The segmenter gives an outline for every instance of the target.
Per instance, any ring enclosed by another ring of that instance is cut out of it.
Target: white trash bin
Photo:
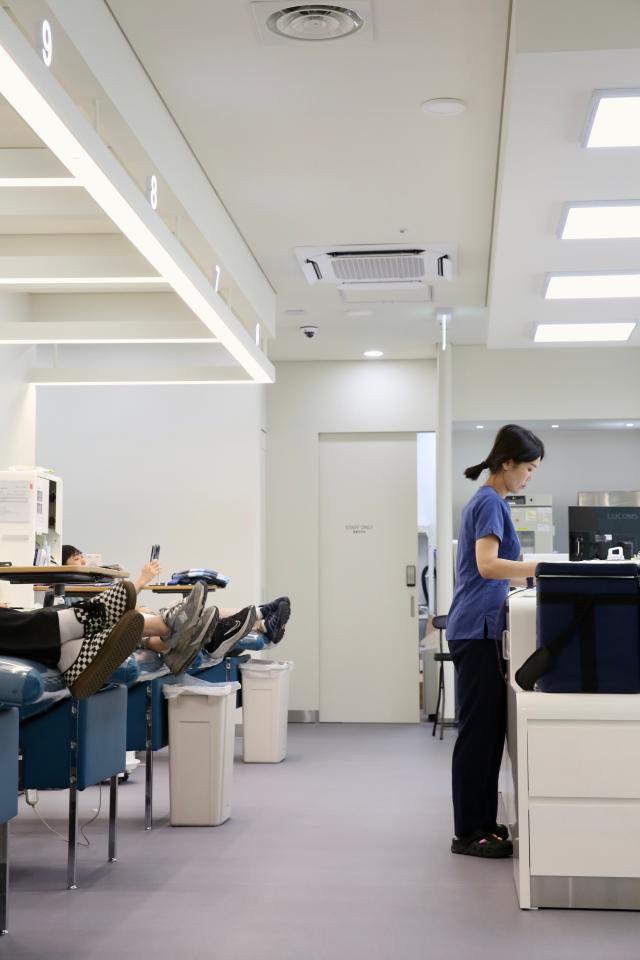
[[[209,683],[192,678],[188,685],[164,684],[163,691],[169,702],[170,823],[174,826],[200,825],[211,826],[225,822],[230,817],[234,750],[236,693],[240,686],[238,682],[222,683]]]
[[[286,757],[287,741],[289,679],[293,663],[289,661],[252,660],[239,666],[242,673],[243,757],[244,762],[279,763]]]

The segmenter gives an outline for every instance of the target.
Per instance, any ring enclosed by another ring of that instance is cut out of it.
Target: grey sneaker
[[[187,597],[180,602],[171,607],[161,611],[162,618],[171,631],[171,635],[168,641],[173,649],[173,636],[194,625],[198,620],[203,610],[207,595],[207,586],[202,581],[198,581],[193,587]]]
[[[174,675],[178,675],[187,670],[198,654],[208,633],[215,628],[219,615],[217,607],[213,606],[205,609],[196,623],[185,629],[177,635],[174,647],[164,655],[164,661]]]

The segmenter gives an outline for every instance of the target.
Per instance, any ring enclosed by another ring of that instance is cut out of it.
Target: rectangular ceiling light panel
[[[599,299],[640,298],[640,271],[630,272],[591,274],[549,274],[546,281],[545,299]]]
[[[640,199],[631,201],[593,202],[581,202],[565,204],[558,232],[560,239],[593,239],[640,238]]]
[[[626,323],[576,323],[538,324],[536,330],[534,338],[535,342],[540,343],[599,342],[620,342],[627,341],[636,327],[636,322]]]
[[[583,144],[586,148],[617,147],[640,147],[640,88],[601,90],[594,91],[587,120]]]

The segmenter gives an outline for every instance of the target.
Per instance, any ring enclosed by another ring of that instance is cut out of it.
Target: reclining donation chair
[[[40,684],[40,697],[24,702],[20,709],[19,743],[22,756],[22,788],[28,790],[69,789],[67,885],[70,890],[77,887],[78,792],[91,785],[110,779],[110,797],[108,859],[115,862],[117,838],[116,833],[118,775],[125,769],[126,733],[126,687],[122,685],[138,674],[137,663],[131,658],[112,675],[111,682],[91,697],[78,701],[71,697],[58,671],[31,661],[1,658],[14,664],[14,669],[25,671],[25,679]]]

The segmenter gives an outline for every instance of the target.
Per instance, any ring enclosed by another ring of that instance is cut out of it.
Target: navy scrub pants
[[[452,785],[455,835],[461,837],[495,826],[497,817],[498,783],[506,731],[507,691],[502,664],[494,639],[449,640],[449,648],[457,674],[458,736],[454,748],[452,766]]]

